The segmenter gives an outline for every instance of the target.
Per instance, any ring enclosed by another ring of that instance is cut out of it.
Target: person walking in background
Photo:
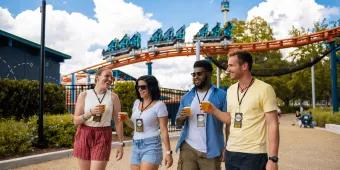
[[[184,125],[176,147],[176,151],[180,150],[180,154],[178,164],[178,170],[217,170],[221,169],[221,157],[224,149],[223,128],[223,123],[211,115],[208,115],[200,110],[200,103],[208,101],[212,103],[221,110],[226,111],[226,92],[217,88],[211,84],[211,78],[213,69],[211,64],[205,60],[201,60],[194,63],[194,72],[192,73],[193,83],[195,87],[182,97],[176,119],[177,125]]]
[[[119,122],[117,115],[121,108],[120,100],[117,95],[109,90],[110,86],[114,81],[111,70],[104,68],[100,68],[95,75],[95,87],[79,94],[76,104],[74,116],[74,124],[78,126],[75,136],[73,156],[78,158],[79,168],[82,170],[96,169],[94,170],[104,170],[109,160],[111,150],[112,134],[111,121],[113,116],[116,127],[116,131],[121,145],[117,150],[116,159],[119,160],[123,157],[123,130],[122,123]]]
[[[162,139],[165,146],[165,166],[168,168],[172,166],[173,160],[172,155],[172,151],[170,147],[170,142],[168,132],[168,112],[166,106],[164,102],[160,101],[160,91],[157,79],[154,76],[146,75],[137,79],[135,87],[138,99],[134,102],[132,112],[131,121],[130,119],[124,120],[130,127],[134,129],[133,142],[132,146],[131,161],[131,170],[154,170],[158,169],[161,163],[163,158],[162,145]],[[121,116],[118,120],[122,120]]]
[[[237,51],[229,54],[228,65],[227,71],[229,72],[231,79],[238,80],[238,82],[229,87],[227,95],[228,105],[227,114],[216,108],[212,102],[211,107],[201,107],[204,111],[213,115],[227,124],[230,130],[225,155],[225,165],[227,170],[246,170],[250,169],[255,170],[277,170],[278,168],[279,131],[276,96],[272,86],[260,80],[253,78],[251,74],[251,70],[253,62],[251,54],[245,51]],[[266,140],[267,135],[268,137],[268,151]]]

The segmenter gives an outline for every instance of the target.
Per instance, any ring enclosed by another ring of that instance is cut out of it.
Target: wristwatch
[[[277,163],[279,159],[277,156],[271,156],[269,157],[268,158],[268,159],[275,163]]]
[[[168,150],[170,151],[166,151],[166,154],[168,154],[172,155],[172,150]]]

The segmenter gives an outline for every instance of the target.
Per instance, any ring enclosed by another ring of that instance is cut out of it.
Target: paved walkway
[[[304,129],[292,125],[295,121],[294,115],[283,115],[280,121],[280,130],[281,136],[280,151],[279,155],[280,159],[279,164],[279,169],[286,170],[340,170],[340,135],[325,131],[319,128],[311,129]],[[76,159],[72,158],[66,158],[47,162],[19,168],[21,170],[69,170],[78,169]],[[122,160],[117,162],[114,158],[115,150],[111,153],[111,158],[107,168],[111,170],[118,170],[129,169],[129,164],[131,148],[126,146],[125,151],[125,155]],[[174,153],[174,165],[169,169],[175,170],[179,154]],[[176,140],[172,140],[171,143],[172,150],[175,149]],[[167,169],[163,165],[160,169]]]

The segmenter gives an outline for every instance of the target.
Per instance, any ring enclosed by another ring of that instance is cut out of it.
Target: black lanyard
[[[210,87],[206,92],[202,100],[203,102],[208,93],[210,89]],[[195,92],[196,91],[197,98],[199,102],[200,105],[201,102],[196,88]]]
[[[151,101],[144,109],[143,106],[144,102],[142,100],[142,105],[140,115],[139,117],[141,117],[141,115],[143,112],[144,111],[152,104],[153,100],[151,100]]]
[[[99,103],[100,104],[101,104],[105,96],[107,91],[106,91],[101,99],[99,98],[95,90],[93,89],[94,92],[96,96]]]
[[[239,98],[239,82],[238,84],[237,91],[237,95],[239,106],[239,110],[240,108],[240,106],[243,100],[243,99],[245,96],[248,90],[253,83],[254,81],[253,77],[252,79],[248,86],[247,87],[246,91],[245,92],[241,98],[241,101]]]

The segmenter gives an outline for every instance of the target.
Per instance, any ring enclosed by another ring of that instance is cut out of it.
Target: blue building
[[[18,80],[22,79],[35,80],[39,80],[40,56],[40,45],[31,41],[25,39],[14,35],[4,31],[0,29],[0,79],[13,79]],[[60,63],[67,59],[71,59],[71,56],[68,55],[49,48],[45,48],[45,82],[60,83]]]

